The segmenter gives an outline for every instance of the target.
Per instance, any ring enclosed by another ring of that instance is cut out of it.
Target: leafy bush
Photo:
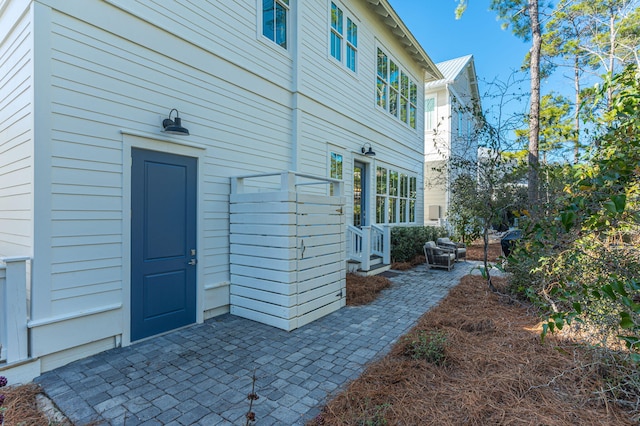
[[[572,169],[573,182],[566,186],[564,195],[554,204],[545,206],[546,215],[531,223],[526,237],[510,259],[509,267],[517,280],[516,285],[521,286],[527,278],[532,282],[528,293],[548,312],[547,322],[543,326],[544,333],[562,329],[567,323],[583,322],[593,339],[623,341],[630,350],[635,361],[640,361],[640,259],[640,175],[638,167],[640,163],[640,83],[634,67],[630,67],[606,84],[600,96],[604,96],[608,87],[614,91],[611,106],[602,124],[605,128],[593,146],[589,158]]]
[[[392,262],[409,262],[415,257],[423,254],[423,246],[428,241],[434,241],[438,238],[448,236],[447,232],[443,227],[421,226],[413,227],[395,227],[391,229],[391,258]]]
[[[406,354],[417,360],[421,359],[441,366],[445,360],[445,348],[447,339],[445,333],[441,331],[432,331],[428,332],[421,330],[416,335],[407,337],[405,342],[406,346]]]

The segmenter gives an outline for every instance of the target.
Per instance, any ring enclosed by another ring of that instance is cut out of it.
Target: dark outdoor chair
[[[424,244],[424,251],[427,263],[427,268],[441,268],[446,269],[449,271],[454,267],[455,261],[455,252],[451,249],[438,247],[432,240]]]
[[[466,260],[466,244],[452,241],[448,238],[439,238],[436,240],[436,244],[438,247],[452,249],[455,251],[456,261],[461,260]]]

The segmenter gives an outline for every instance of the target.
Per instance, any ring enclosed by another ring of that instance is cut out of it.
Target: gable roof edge
[[[441,72],[395,11],[387,0],[365,0],[372,6],[374,11],[379,15],[381,20],[398,40],[405,50],[412,58],[417,63],[421,65],[425,73],[425,81],[435,81],[444,78]]]
[[[437,66],[443,74],[443,79],[434,81],[429,81],[425,83],[425,91],[430,91],[439,89],[446,86],[453,85],[459,76],[466,72],[467,73],[469,85],[472,91],[471,98],[476,102],[478,107],[481,108],[481,100],[479,90],[479,85],[475,68],[474,56],[470,54],[465,56],[460,57],[438,63]]]

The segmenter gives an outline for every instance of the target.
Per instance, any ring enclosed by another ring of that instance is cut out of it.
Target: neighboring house
[[[80,358],[229,312],[290,330],[344,306],[347,259],[366,273],[376,256],[388,261],[388,226],[423,223],[423,171],[424,81],[443,77],[386,0],[301,1],[269,0],[202,2],[154,2],[147,0],[0,0],[0,252],[7,266],[0,271],[0,374],[28,378]]]
[[[477,136],[478,122],[477,114],[482,111],[473,56],[469,55],[436,64],[445,78],[435,81],[425,82],[425,212],[424,216],[426,225],[445,224],[451,196],[450,186],[458,173],[472,171],[459,166],[477,162],[478,140]]]

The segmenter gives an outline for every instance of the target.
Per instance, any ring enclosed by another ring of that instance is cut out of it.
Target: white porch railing
[[[371,243],[371,250],[373,255],[376,255],[384,258],[385,250],[385,240],[384,235],[385,229],[374,225],[370,226],[371,230],[370,231],[371,235],[370,239]]]
[[[363,268],[369,268],[369,261],[367,257],[365,266],[365,257],[363,254],[363,249],[365,237],[363,230],[352,225],[347,225],[347,234],[346,238],[347,244],[347,256],[348,260],[356,261],[361,263],[361,269],[366,270]]]
[[[361,264],[360,269],[368,272],[371,268],[371,255],[381,256],[384,264],[390,264],[390,228],[387,224],[382,227],[376,225],[364,226],[360,228],[351,225],[347,225],[347,259],[356,261]]]
[[[27,306],[27,272],[29,257],[24,257],[1,258],[0,272],[0,362],[12,363],[28,359]]]

